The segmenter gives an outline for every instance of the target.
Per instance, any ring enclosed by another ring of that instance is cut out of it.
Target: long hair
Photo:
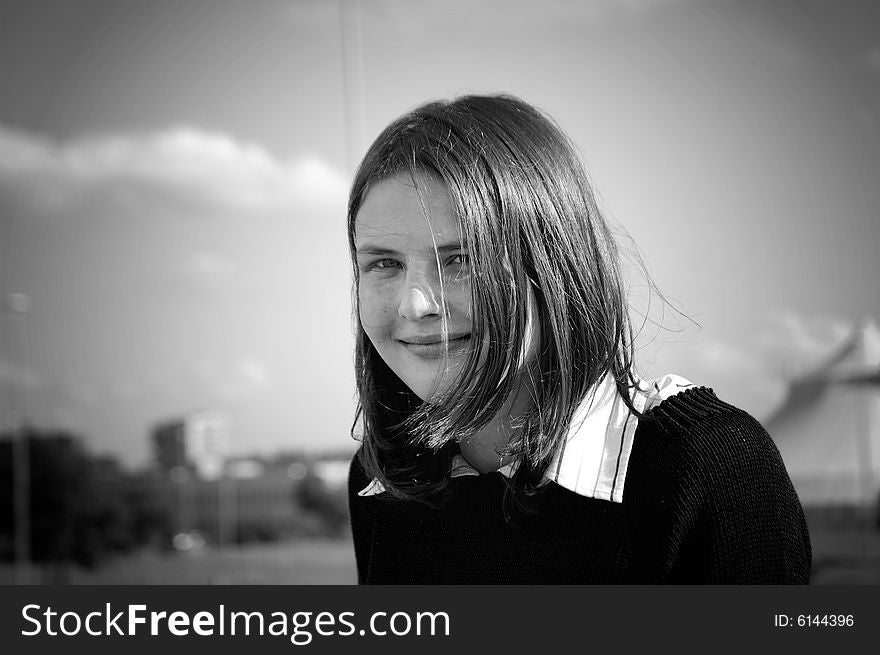
[[[487,424],[516,390],[521,376],[519,361],[527,334],[529,295],[533,293],[540,335],[533,367],[534,404],[517,425],[504,453],[517,455],[519,464],[508,488],[518,500],[533,494],[567,431],[576,409],[604,377],[611,373],[624,400],[633,411],[629,390],[634,386],[632,333],[617,247],[600,213],[579,157],[570,140],[550,119],[526,102],[507,95],[473,96],[425,104],[395,120],[373,142],[355,174],[348,205],[348,234],[356,286],[360,277],[354,254],[357,212],[373,184],[398,174],[435,177],[445,185],[469,250],[474,343],[483,345],[471,351],[453,387],[436,401],[422,403],[386,365],[363,330],[356,306],[356,373],[359,404],[352,434],[361,424],[361,461],[368,475],[379,479],[391,496],[431,501],[443,493],[455,443]]]

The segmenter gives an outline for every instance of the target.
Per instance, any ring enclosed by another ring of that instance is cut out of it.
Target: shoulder
[[[719,399],[711,389],[704,387],[692,387],[666,399],[646,412],[640,420],[635,436],[630,464],[634,485],[642,486],[636,479],[651,487],[667,488],[675,493],[685,493],[699,497],[708,502],[719,499],[734,501],[733,494],[746,490],[752,495],[758,492],[796,497],[783,461],[773,440],[761,424],[749,413]]]
[[[704,387],[693,387],[668,398],[645,413],[639,424],[634,441],[632,465],[642,474],[654,479],[671,477],[682,482],[696,485],[704,491],[769,488],[793,494],[792,486],[780,454],[773,440],[761,424],[747,412],[719,399],[711,389]]]
[[[681,559],[681,575],[686,579],[712,580],[719,582],[808,582],[812,549],[802,508],[775,443],[760,423],[748,413],[719,399],[709,388],[694,387],[667,399],[647,412],[639,424],[632,459],[633,474],[627,488],[632,503],[669,518],[676,534],[689,535],[687,543],[680,547],[690,555]]]
[[[751,451],[778,453],[772,440],[763,425],[747,412],[718,398],[712,389],[705,387],[692,387],[666,399],[646,412],[639,422],[639,436],[659,447],[673,447],[696,455],[708,448],[717,453],[746,454]]]

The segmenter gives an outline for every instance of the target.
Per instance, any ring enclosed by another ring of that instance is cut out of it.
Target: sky
[[[0,1],[0,292],[7,303],[0,319],[0,407],[7,421],[76,431],[91,449],[139,467],[150,460],[150,426],[200,408],[219,411],[229,418],[233,454],[355,449],[349,431],[355,408],[350,270],[344,225],[347,188],[354,167],[373,137],[392,119],[423,101],[473,92],[511,92],[546,110],[574,140],[630,263],[635,324],[651,300],[639,342],[642,373],[649,378],[673,371],[707,386],[761,418],[783,400],[786,376],[820,362],[861,319],[880,318],[880,21],[880,7],[871,1],[612,0],[482,1],[365,0],[157,1]],[[639,258],[665,299],[646,294]],[[15,311],[15,293],[28,295],[27,312]]]

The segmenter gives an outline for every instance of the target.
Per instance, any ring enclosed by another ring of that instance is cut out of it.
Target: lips
[[[410,344],[425,345],[439,343],[443,343],[445,339],[442,334],[433,334],[429,335],[416,335],[399,338],[400,341]],[[460,332],[456,333],[450,333],[447,338],[450,342],[464,338],[469,338],[471,334],[464,332]]]
[[[452,355],[467,349],[470,343],[470,333],[451,333],[447,342],[443,339],[442,335],[415,335],[402,338],[398,340],[408,351],[420,357],[431,359],[443,357],[448,353]]]

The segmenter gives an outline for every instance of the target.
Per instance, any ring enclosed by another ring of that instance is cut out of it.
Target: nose
[[[441,312],[441,297],[439,280],[432,280],[428,275],[417,272],[408,272],[398,310],[400,316],[411,321],[418,321],[433,316],[439,316]]]

